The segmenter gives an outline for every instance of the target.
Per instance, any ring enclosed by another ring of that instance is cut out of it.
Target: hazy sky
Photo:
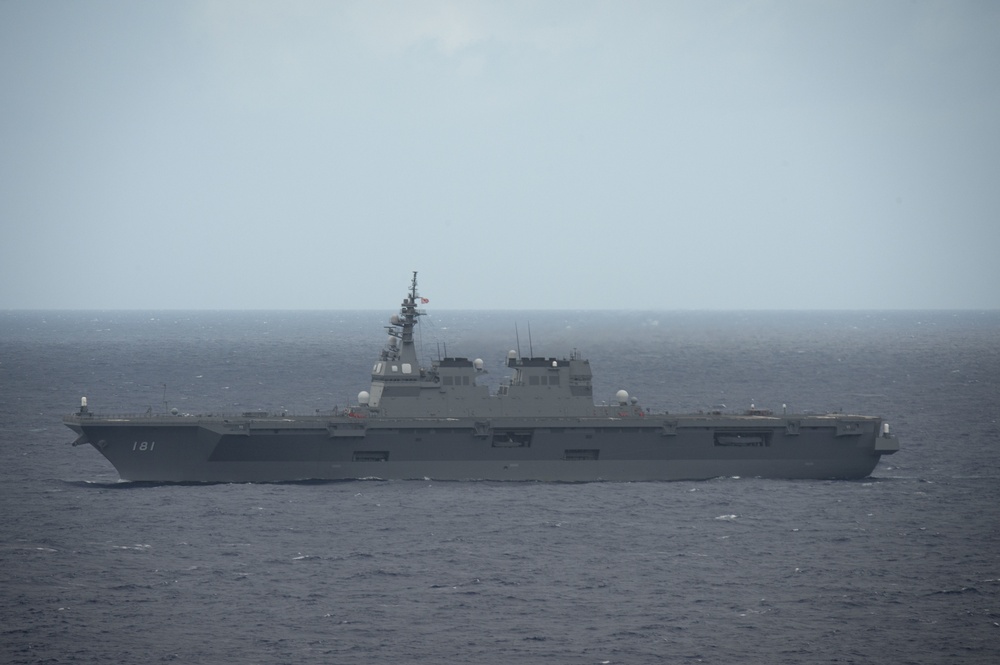
[[[423,293],[438,308],[754,309],[1000,308],[1000,3],[947,1],[437,2],[46,2],[0,1],[0,308],[392,309],[418,269]]]

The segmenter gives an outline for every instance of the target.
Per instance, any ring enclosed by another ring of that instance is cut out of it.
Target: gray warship
[[[180,414],[102,415],[91,411],[83,397],[79,410],[63,420],[78,436],[73,445],[90,444],[112,463],[122,480],[161,482],[275,482],[317,480],[406,479],[574,482],[692,480],[737,476],[782,479],[863,479],[871,474],[882,456],[899,451],[899,443],[881,417],[839,414],[776,414],[760,408],[733,415],[721,412],[682,414],[650,412],[622,390],[611,405],[594,405],[590,363],[575,352],[564,358],[524,357],[509,351],[506,364],[512,374],[492,395],[487,386],[478,384],[484,362],[461,357],[444,357],[422,368],[413,337],[422,309],[415,271],[408,292],[387,328],[390,338],[373,365],[369,390],[360,392],[355,406],[307,416],[246,412],[234,417]]]

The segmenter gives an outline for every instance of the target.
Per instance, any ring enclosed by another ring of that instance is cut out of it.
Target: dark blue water
[[[160,486],[118,483],[114,470],[90,447],[71,448],[73,434],[58,421],[87,395],[94,410],[240,411],[257,408],[307,413],[354,401],[382,342],[381,327],[390,312],[232,313],[0,312],[0,662],[153,662],[691,663],[997,663],[1000,655],[1000,312],[806,313],[435,313],[421,322],[424,352],[484,358],[492,386],[503,380],[503,355],[519,341],[523,352],[562,356],[575,347],[592,361],[599,400],[624,387],[653,409],[694,410],[717,406],[871,413],[885,416],[902,439],[902,452],[884,459],[871,479],[855,482],[718,479],[706,482],[557,484],[366,482],[258,485]]]

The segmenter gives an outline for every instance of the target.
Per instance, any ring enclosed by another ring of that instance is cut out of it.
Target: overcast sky
[[[0,309],[392,309],[418,269],[422,293],[438,308],[703,309],[1000,308],[1000,3],[944,1],[562,2],[48,2],[0,1]]]

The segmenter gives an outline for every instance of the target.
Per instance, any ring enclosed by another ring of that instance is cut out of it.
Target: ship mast
[[[414,343],[413,333],[418,317],[424,313],[416,308],[421,299],[417,290],[417,271],[413,271],[413,275],[409,292],[402,302],[399,314],[392,317],[386,329],[390,337],[389,342],[382,352],[380,359],[384,361],[397,361],[408,364],[412,367],[417,368],[417,355]]]

